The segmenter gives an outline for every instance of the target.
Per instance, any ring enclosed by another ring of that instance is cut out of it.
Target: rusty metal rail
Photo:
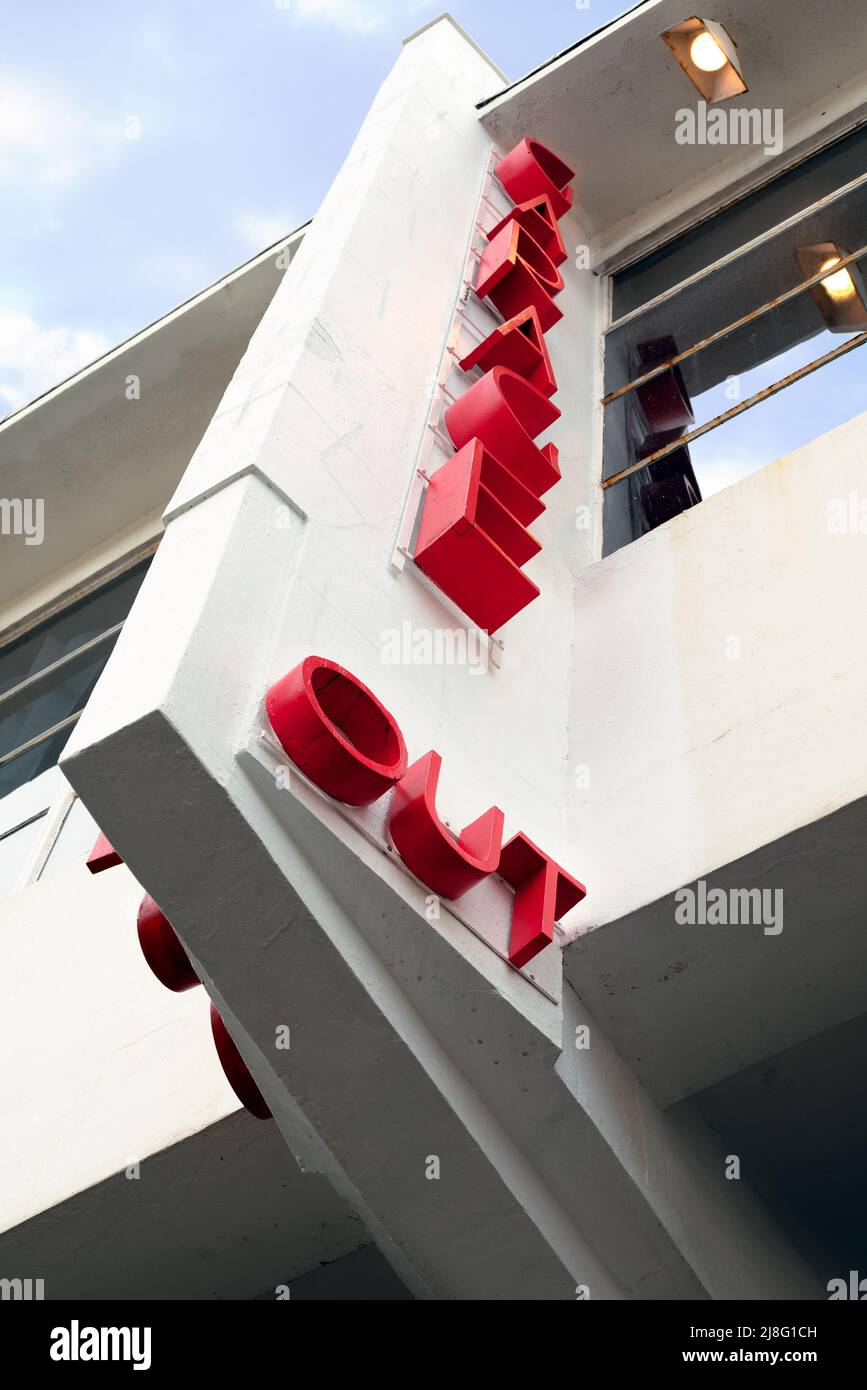
[[[602,482],[602,489],[606,490],[633,474],[649,466],[720,426],[822,367],[854,350],[867,342],[867,332],[863,332],[820,357],[810,362],[725,412],[627,467]],[[826,270],[824,278],[829,274]]]
[[[667,360],[615,391],[602,398],[602,406],[610,404],[743,327],[753,322],[763,315],[809,290],[831,275],[836,274],[850,264],[867,255],[867,244],[857,251],[850,253],[836,261],[832,270],[826,269],[755,309]]]

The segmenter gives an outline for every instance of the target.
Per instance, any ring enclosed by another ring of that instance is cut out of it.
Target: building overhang
[[[373,1246],[359,1220],[320,1174],[304,1171],[291,1156],[274,1126],[257,1126],[243,1112],[235,1113],[151,1155],[134,1171],[125,1169],[0,1234],[0,1257],[5,1271],[15,1270],[17,1278],[43,1281],[45,1297],[50,1300],[274,1299],[282,1286],[290,1297],[396,1299],[409,1297]]]
[[[724,103],[717,109],[742,108],[781,114],[784,147],[767,155],[762,145],[680,144],[675,139],[677,111],[696,108],[699,97],[659,35],[694,12],[681,0],[648,0],[478,106],[481,120],[504,151],[529,132],[576,169],[576,208],[594,242],[595,264],[631,259],[644,246],[697,220],[712,208],[763,181],[864,118],[867,97],[867,28],[857,24],[850,0],[827,0],[819,10],[805,0],[757,4],[752,0],[730,0],[712,5],[706,16],[722,24],[734,39],[749,91]]]
[[[17,543],[0,548],[0,590],[4,601],[3,628],[54,598],[51,588],[73,588],[79,577],[68,572],[90,554],[97,569],[113,557],[103,551],[130,551],[161,529],[160,517],[211,418],[255,328],[303,237],[302,227],[29,404],[0,421],[0,496],[13,498],[31,496],[36,478],[45,510],[45,542],[27,549],[25,566]]]
[[[678,921],[672,893],[576,939],[565,951],[564,974],[654,1098],[663,1108],[854,1020],[863,1012],[867,975],[863,946],[863,904],[867,890],[867,864],[863,851],[867,829],[867,798],[862,798],[684,886],[698,910],[696,923]],[[749,890],[764,892],[766,906],[779,908],[777,921],[764,924],[727,920],[729,904],[745,905]],[[726,896],[720,922],[714,925],[712,907]],[[702,903],[711,921],[702,923]]]

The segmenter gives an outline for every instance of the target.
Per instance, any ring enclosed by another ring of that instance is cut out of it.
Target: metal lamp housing
[[[850,276],[856,292],[847,299],[834,299],[826,290],[821,282],[813,286],[810,292],[820,311],[829,331],[837,333],[848,333],[867,330],[867,288],[857,263],[853,262],[842,269]],[[848,253],[831,241],[796,249],[794,254],[804,279],[809,279],[817,275],[825,264],[832,258],[844,258]],[[828,269],[828,277],[836,273],[836,267]]]
[[[722,25],[713,21],[693,16],[662,32],[661,37],[673,54],[679,65],[708,103],[720,102],[745,93],[748,89],[737,58],[736,45]],[[698,35],[705,32],[715,41],[725,56],[726,63],[715,71],[706,71],[698,67],[691,57],[691,45]]]

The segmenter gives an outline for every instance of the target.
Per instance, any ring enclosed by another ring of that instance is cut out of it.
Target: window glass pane
[[[54,767],[20,787],[15,792],[0,799],[0,837],[16,829],[39,814],[46,811],[68,786],[58,768]]]
[[[44,828],[45,811],[37,818],[13,831],[0,839],[0,896],[4,896],[11,891],[23,868],[28,856],[34,848],[37,840]]]
[[[0,798],[54,766],[73,731],[72,722],[23,753],[15,751],[84,709],[119,635],[95,642],[93,648],[76,656],[76,650],[126,619],[148,567],[148,559],[97,592],[82,599],[0,652],[0,758],[15,754],[8,762],[0,763]],[[30,677],[36,677],[25,689],[12,693],[20,683]],[[68,658],[58,669],[49,669],[62,658]]]
[[[127,615],[149,564],[148,559],[93,594],[78,601],[5,648],[0,649],[0,694],[124,619]]]
[[[703,497],[707,497],[798,448],[807,439],[816,438],[867,408],[867,347],[861,347],[822,368],[690,445],[691,457]],[[740,396],[744,399],[785,376],[812,359],[828,352],[847,339],[827,332],[741,375],[739,382]],[[732,407],[724,382],[693,400],[697,422],[705,421]]]
[[[833,244],[841,254],[858,252],[867,242],[867,184],[790,227],[701,280],[678,291],[674,296],[605,335],[605,392],[615,391],[639,374],[641,344],[672,337],[676,351],[684,351],[800,285],[806,277],[797,257],[808,247]],[[745,328],[718,341],[681,365],[691,393],[698,394],[731,373],[747,370],[824,331],[825,323],[813,294],[807,290],[752,320]],[[867,257],[854,269],[855,276],[867,274]]]
[[[117,640],[116,636],[72,659],[34,684],[0,704],[0,755],[13,750],[83,708]]]
[[[43,741],[37,746],[0,768],[0,798],[33,779],[56,765],[74,726],[71,726]]]
[[[867,130],[865,126],[709,219],[618,274],[613,279],[613,318],[619,318],[762,234],[863,174],[867,165]]]
[[[39,876],[40,880],[57,872],[74,862],[80,863],[83,867],[86,858],[95,843],[98,833],[98,827],[80,799],[76,798],[71,806]]]
[[[812,211],[793,226],[780,227],[772,236],[605,334],[605,395],[620,391],[652,368],[704,343],[675,367],[608,403],[605,407],[603,477],[608,479],[706,424],[867,331],[867,255],[804,292],[794,293],[806,280],[867,245],[867,183]],[[605,491],[604,550],[606,554],[671,519],[713,493],[815,439],[867,409],[867,354],[860,347],[793,382],[685,447],[679,447]]]

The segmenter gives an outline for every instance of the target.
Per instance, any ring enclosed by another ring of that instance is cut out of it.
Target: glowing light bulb
[[[851,298],[856,295],[856,288],[848,270],[844,268],[822,280],[821,285],[832,300],[839,301]],[[837,255],[825,261],[819,268],[820,273],[830,269],[835,265],[839,264],[841,258]]]
[[[690,58],[697,68],[706,72],[715,72],[724,66],[728,60],[723,50],[709,32],[703,30],[692,41],[690,48]]]

